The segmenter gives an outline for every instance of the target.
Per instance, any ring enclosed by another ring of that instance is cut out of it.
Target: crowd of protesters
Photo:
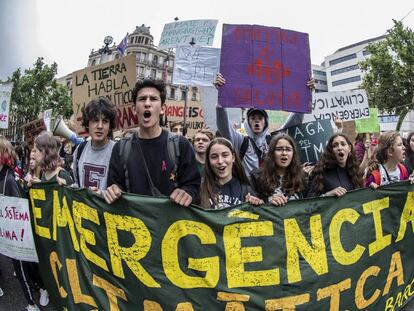
[[[270,120],[265,110],[249,108],[245,125],[247,136],[240,135],[230,124],[225,108],[217,106],[217,135],[207,129],[198,130],[190,140],[185,137],[186,127],[182,122],[172,124],[170,129],[163,127],[162,120],[165,113],[166,88],[163,81],[145,79],[137,82],[132,92],[140,127],[115,142],[112,137],[115,125],[116,110],[110,101],[103,97],[92,100],[83,110],[82,124],[90,137],[76,146],[69,146],[70,151],[62,152],[64,145],[49,132],[44,132],[35,138],[32,150],[25,144],[19,144],[15,149],[7,139],[0,137],[0,189],[3,195],[19,197],[26,195],[24,190],[39,182],[54,181],[63,186],[89,188],[110,204],[119,199],[123,192],[154,196],[167,196],[176,204],[187,207],[191,204],[197,204],[206,209],[221,209],[245,202],[259,206],[263,204],[282,206],[291,201],[310,197],[343,196],[348,191],[364,187],[376,188],[383,185],[408,179],[413,183],[414,155],[414,133],[409,134],[406,146],[398,132],[385,132],[377,138],[366,134],[357,136],[354,145],[348,136],[338,131],[331,136],[318,162],[313,166],[304,165],[300,161],[298,149],[294,140],[287,134],[281,134],[271,137],[268,130]],[[27,310],[39,310],[33,298],[32,289],[41,289],[41,305],[47,304],[48,297],[40,278],[36,264],[13,260],[16,276],[20,282],[28,304]],[[304,116],[300,114],[293,114],[283,127],[300,124]],[[215,81],[217,88],[225,84],[225,78],[219,74]],[[312,79],[307,85],[312,88]]]

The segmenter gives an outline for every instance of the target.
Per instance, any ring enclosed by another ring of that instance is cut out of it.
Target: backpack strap
[[[249,137],[247,136],[246,135],[243,139],[243,141],[240,148],[239,153],[239,157],[242,162],[247,151],[249,143]]]
[[[80,187],[81,181],[80,183],[79,167],[79,160],[84,149],[87,143],[87,142],[85,139],[83,142],[79,144],[77,148],[76,161],[76,165],[75,169],[76,175],[76,179],[79,187]]]
[[[178,186],[178,169],[180,162],[180,157],[179,140],[179,136],[173,133],[169,132],[168,131],[167,149],[170,161],[174,164],[173,165],[172,176],[175,176],[174,187],[177,188]]]
[[[121,161],[123,166],[125,183],[125,187],[126,187],[125,191],[128,192],[130,191],[130,186],[128,168],[127,166],[132,143],[132,137],[126,137],[128,138],[124,138],[119,141],[120,146],[119,149],[119,158]]]
[[[406,180],[408,178],[408,174],[407,169],[402,163],[398,163],[398,167],[399,167],[401,173],[400,176],[400,180],[403,181],[401,180]]]

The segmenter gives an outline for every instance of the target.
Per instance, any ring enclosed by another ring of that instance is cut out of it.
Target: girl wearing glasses
[[[241,163],[230,141],[224,138],[219,137],[212,140],[208,146],[206,152],[206,159],[204,169],[204,177],[200,189],[200,196],[201,206],[207,209],[220,209],[239,204],[244,202],[248,202],[253,205],[263,204],[263,201],[256,197],[250,185]]]
[[[347,191],[359,188],[363,185],[362,173],[352,144],[347,136],[338,132],[332,136],[329,140],[325,150],[322,154],[320,159],[315,166],[310,178],[309,187],[309,191],[307,197],[324,196],[335,196],[339,197],[344,195]]]
[[[269,151],[266,156],[263,165],[258,169],[253,171],[251,175],[252,183],[260,198],[267,202],[277,206],[281,206],[285,204],[290,200],[302,198],[306,185],[304,172],[299,159],[298,154],[294,140],[288,134],[282,133],[272,138],[269,148]]]

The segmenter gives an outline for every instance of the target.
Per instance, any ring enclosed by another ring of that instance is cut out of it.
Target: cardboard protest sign
[[[29,205],[28,200],[26,199],[14,197],[2,196],[0,203],[0,253],[4,255],[18,260],[34,262],[38,262],[37,254],[34,243],[30,218]]]
[[[196,45],[203,46],[212,46],[215,32],[218,20],[213,20],[210,19],[206,20],[197,20],[179,21],[165,24],[161,36],[158,48],[163,49],[174,48],[179,45],[184,45],[189,44],[192,40]]]
[[[380,132],[380,127],[378,117],[378,109],[376,108],[369,108],[369,118],[356,120],[355,121],[356,132],[359,133],[375,133]]]
[[[0,83],[0,128],[5,129],[7,129],[9,124],[9,119],[10,101],[11,93],[13,88],[13,84],[11,83],[3,83],[5,84]]]
[[[365,90],[361,89],[356,90],[333,92],[324,92],[314,93],[312,97],[312,113],[306,116],[305,119],[310,121],[326,119],[331,120],[341,119],[344,121],[348,121],[369,118],[369,109],[367,96]]]
[[[187,46],[181,46],[177,47],[175,57],[174,63],[173,84],[181,85],[202,86],[211,86],[214,80],[215,76],[219,69],[220,53],[220,49],[214,48],[194,46],[189,45]]]
[[[401,310],[413,297],[414,256],[412,218],[414,211],[414,185],[404,182],[381,187],[375,190],[365,188],[349,192],[341,197],[328,197],[289,201],[285,206],[277,208],[271,205],[252,206],[246,203],[218,210],[206,210],[193,205],[185,208],[173,203],[166,197],[150,197],[123,193],[122,198],[109,205],[86,189],[75,189],[52,183],[35,184],[30,190],[35,237],[38,250],[40,272],[56,310],[85,311],[93,310],[200,311],[233,310],[304,310],[309,311],[342,310]]]
[[[204,127],[204,114],[203,109],[199,101],[188,101],[187,106],[186,122],[188,127],[187,130],[187,136],[192,137],[196,131]],[[168,122],[168,127],[170,127],[171,123],[179,121],[184,121],[184,101],[166,101],[166,114]]]
[[[333,133],[331,122],[328,120],[319,120],[311,122],[305,123],[300,125],[287,128],[276,132],[272,132],[272,136],[282,132],[289,134],[295,141],[300,155],[300,159],[302,163],[308,162],[314,164],[319,160],[322,153],[325,149],[327,142]]]
[[[72,99],[73,109],[75,117],[75,130],[80,135],[87,134],[81,125],[82,114],[81,110],[90,101],[100,96],[106,96],[116,107],[117,112],[116,123],[116,129],[125,129],[138,126],[138,119],[135,112],[135,106],[132,99],[132,90],[136,82],[137,73],[136,72],[136,58],[134,53],[130,55],[99,65],[80,70],[73,73]]]
[[[43,117],[42,119],[38,119],[30,122],[25,125],[22,126],[24,136],[24,140],[30,145],[28,146],[32,146],[35,138],[38,135],[43,131],[47,130],[44,122]]]
[[[200,87],[199,89],[200,93],[201,103],[203,110],[204,122],[211,130],[216,131],[217,129],[216,106],[218,99],[218,90],[214,87]],[[227,114],[231,125],[232,124],[240,124],[241,120],[242,112],[241,114],[241,109],[237,108],[227,108]]]
[[[307,85],[311,72],[309,41],[308,34],[272,27],[253,25],[234,25],[224,24],[223,29],[220,70],[226,80],[226,84],[219,89],[219,104],[224,107],[255,107],[263,109],[299,112],[311,112],[311,93]]]

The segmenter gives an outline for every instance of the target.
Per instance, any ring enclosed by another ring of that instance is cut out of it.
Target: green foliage
[[[369,45],[366,49],[371,53],[371,57],[360,63],[361,69],[366,73],[363,81],[362,86],[367,92],[369,100],[371,106],[376,107],[382,112],[395,114],[399,116],[399,121],[397,125],[397,130],[399,130],[402,122],[409,110],[413,109],[412,103],[414,92],[414,34],[412,30],[404,27],[403,23],[394,20],[394,27],[389,30],[385,40]]]

